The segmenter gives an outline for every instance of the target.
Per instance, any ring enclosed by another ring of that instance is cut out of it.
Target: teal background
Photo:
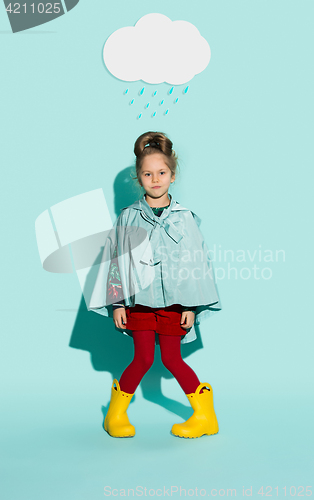
[[[82,1],[70,12],[50,23],[13,35],[3,6],[0,16],[1,84],[1,212],[2,216],[1,413],[1,488],[5,499],[95,499],[104,497],[104,488],[148,488],[173,487],[192,489],[221,490],[219,497],[229,488],[236,488],[237,496],[243,496],[242,488],[252,488],[251,498],[260,498],[258,488],[272,486],[269,496],[283,497],[283,486],[301,487],[313,484],[313,267],[312,263],[313,119],[313,5],[312,1],[161,1],[152,7],[145,1]],[[132,359],[132,340],[116,333],[106,319],[87,310],[75,274],[49,274],[41,268],[34,228],[35,219],[50,206],[77,195],[102,187],[113,221],[126,196],[119,181],[134,163],[133,144],[138,136],[149,129],[167,132],[180,158],[180,172],[172,192],[176,200],[195,211],[202,219],[201,229],[209,247],[232,251],[284,250],[285,262],[232,262],[230,256],[214,263],[215,270],[233,267],[270,267],[271,279],[225,277],[217,282],[223,310],[201,324],[199,344],[181,347],[183,355],[202,381],[212,383],[220,433],[193,440],[178,439],[170,434],[171,425],[189,417],[192,409],[178,384],[161,365],[158,347],[154,365],[137,391],[128,412],[138,434],[132,439],[113,439],[102,430],[102,420],[109,403],[111,383]],[[207,68],[188,83],[189,91],[174,105],[169,103],[169,114],[136,118],[137,110],[127,103],[145,85],[145,97],[157,89],[159,99],[171,86],[121,82],[111,75],[102,62],[102,48],[109,35],[118,28],[135,24],[144,14],[157,12],[193,23],[209,43],[213,55]]]

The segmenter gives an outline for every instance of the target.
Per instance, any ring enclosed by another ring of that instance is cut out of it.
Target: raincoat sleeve
[[[191,311],[194,312],[195,312],[196,308],[194,305],[194,307],[190,306],[192,307],[186,306],[182,306],[182,312],[186,311],[187,312]]]
[[[195,315],[195,324],[200,324],[200,320],[210,317],[222,309],[221,301],[217,287],[214,269],[207,245],[201,230],[200,231],[201,219],[194,212],[190,211],[193,217],[192,220],[193,222],[190,228],[190,238],[195,242],[196,246],[202,249],[204,265],[206,270],[205,274],[207,278],[203,280],[202,286],[204,290],[204,297],[203,304],[198,306],[194,309]]]
[[[117,245],[114,251],[113,259],[111,261],[109,272],[107,290],[108,295],[113,301],[112,307],[115,309],[119,307],[124,306],[123,295],[121,280],[117,256]]]
[[[104,245],[97,263],[92,267],[92,279],[90,299],[87,308],[100,314],[106,316],[112,316],[113,303],[114,304],[123,299],[122,286],[120,289],[121,282],[119,269],[117,261],[118,232],[117,228],[121,225],[122,212],[117,219],[113,227],[105,237]]]
[[[129,210],[123,209],[105,240],[103,249],[99,264],[93,266],[93,273],[97,277],[93,280],[91,296],[89,301],[88,310],[93,310],[102,315],[112,317],[113,305],[117,303],[120,299],[124,301],[125,306],[132,306],[134,301],[134,295],[138,292],[139,286],[138,280],[145,288],[148,275],[150,278],[150,273],[145,272],[142,277],[138,271],[144,266],[140,266],[140,258],[147,244],[148,238],[147,232],[142,228],[133,225],[129,219]]]

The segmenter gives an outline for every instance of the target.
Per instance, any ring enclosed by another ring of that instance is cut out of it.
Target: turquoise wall
[[[235,488],[237,496],[261,497],[259,489],[279,495],[304,494],[313,477],[311,466],[313,403],[312,237],[313,133],[313,2],[238,0],[160,1],[154,6],[143,0],[113,2],[81,0],[71,11],[47,24],[13,34],[3,5],[0,18],[1,86],[1,146],[2,280],[1,361],[1,446],[4,498],[88,500],[124,494],[120,489],[147,487],[146,496],[168,496],[167,488],[173,487],[171,494],[197,496],[196,487],[210,496],[232,496],[228,489]],[[55,204],[102,187],[112,220],[116,218],[121,207],[135,200],[137,195],[123,187],[124,176],[134,164],[133,143],[139,135],[148,130],[164,131],[171,139],[180,159],[180,173],[172,190],[174,198],[202,218],[201,229],[212,253],[223,310],[201,324],[198,341],[182,347],[182,354],[201,380],[212,384],[220,433],[194,440],[179,439],[169,434],[172,424],[186,419],[192,413],[183,391],[162,365],[158,347],[154,365],[144,378],[128,410],[137,433],[133,439],[113,439],[101,429],[109,401],[111,384],[132,359],[132,340],[114,331],[111,321],[87,310],[76,274],[48,273],[41,266],[34,229],[36,217]],[[175,105],[167,94],[171,85],[121,82],[109,73],[102,60],[102,49],[108,36],[121,27],[134,25],[143,15],[153,12],[163,13],[173,20],[185,20],[194,24],[209,43],[212,52],[209,66],[190,81],[186,96],[176,87],[173,95],[181,97]],[[137,116],[146,99],[154,90],[168,99],[169,113]],[[134,106],[128,104],[131,94],[137,97]],[[137,95],[144,85],[143,102]]]

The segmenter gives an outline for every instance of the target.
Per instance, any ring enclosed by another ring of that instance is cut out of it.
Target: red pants
[[[166,335],[177,335],[181,336],[186,334],[186,330],[180,326],[181,316],[181,305],[177,304],[164,308],[152,308],[141,305],[136,305],[131,308],[127,307],[126,310],[127,322],[125,327],[130,330],[153,330],[159,334]]]
[[[127,321],[125,325],[126,329],[132,330],[132,334],[134,345],[134,359],[124,371],[119,382],[121,390],[126,393],[133,394],[138,386],[142,378],[152,365],[154,360],[155,346],[155,332],[158,333],[162,361],[164,365],[172,374],[177,380],[185,394],[189,394],[194,393],[200,383],[198,378],[192,368],[182,359],[181,352],[181,336],[187,332],[180,326],[181,316],[181,305],[175,305],[162,309],[153,309],[139,304],[132,308],[126,308]]]

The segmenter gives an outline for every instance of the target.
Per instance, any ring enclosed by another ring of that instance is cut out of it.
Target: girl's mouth
[[[153,189],[157,189],[161,187],[159,186],[153,186]]]

